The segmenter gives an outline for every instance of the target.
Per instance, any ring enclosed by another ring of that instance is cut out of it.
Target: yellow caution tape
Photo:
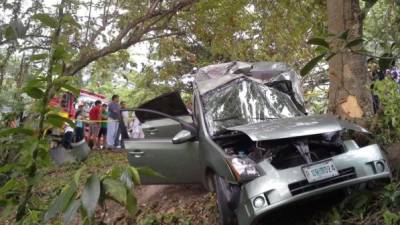
[[[78,120],[76,119],[73,121],[78,122],[93,123],[101,122],[116,121],[120,121],[118,120]]]

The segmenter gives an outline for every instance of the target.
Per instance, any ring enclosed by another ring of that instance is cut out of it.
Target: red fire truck
[[[60,107],[61,109],[60,115],[67,118],[74,118],[78,105],[83,105],[86,112],[88,112],[96,100],[99,100],[103,102],[107,102],[106,97],[103,95],[88,91],[89,90],[80,89],[80,95],[78,96],[77,97],[70,93],[69,92],[63,93],[59,96],[54,96],[56,97],[52,98],[49,104],[54,107]]]
[[[60,116],[67,118],[74,119],[76,111],[79,105],[83,105],[84,115],[88,115],[89,111],[94,104],[96,100],[100,100],[103,103],[107,103],[106,97],[103,95],[91,92],[87,90],[80,89],[80,95],[75,97],[72,93],[66,92],[52,98],[49,104],[54,107],[58,107],[62,110],[59,113]],[[61,130],[52,130],[52,134],[58,136],[62,136],[64,132]],[[89,134],[88,130],[88,126],[85,126],[85,133],[84,135],[87,140]]]

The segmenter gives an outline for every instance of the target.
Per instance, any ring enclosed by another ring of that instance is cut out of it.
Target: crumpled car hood
[[[270,140],[305,136],[326,133],[338,131],[345,129],[349,129],[354,130],[360,132],[368,132],[367,130],[357,125],[347,122],[348,121],[339,120],[333,117],[325,116],[306,116],[302,117],[275,119],[263,122],[252,124],[243,125],[227,128],[229,130],[242,132],[246,134],[254,141]]]

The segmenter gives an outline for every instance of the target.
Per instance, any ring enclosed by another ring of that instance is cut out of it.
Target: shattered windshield
[[[294,117],[304,115],[296,106],[291,99],[290,96],[271,87],[265,85],[245,78],[241,78],[233,81],[225,85],[203,95],[202,99],[205,111],[205,119],[211,136],[214,136],[224,132],[227,128],[240,125],[255,123],[271,119]]]

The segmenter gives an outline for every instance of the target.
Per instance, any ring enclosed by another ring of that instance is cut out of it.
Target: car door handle
[[[148,127],[147,132],[149,132],[150,135],[153,135],[157,133],[158,131],[158,129],[156,128],[149,128]]]
[[[136,149],[134,150],[129,152],[129,154],[132,154],[135,158],[139,158],[144,156],[144,152],[141,150]]]

